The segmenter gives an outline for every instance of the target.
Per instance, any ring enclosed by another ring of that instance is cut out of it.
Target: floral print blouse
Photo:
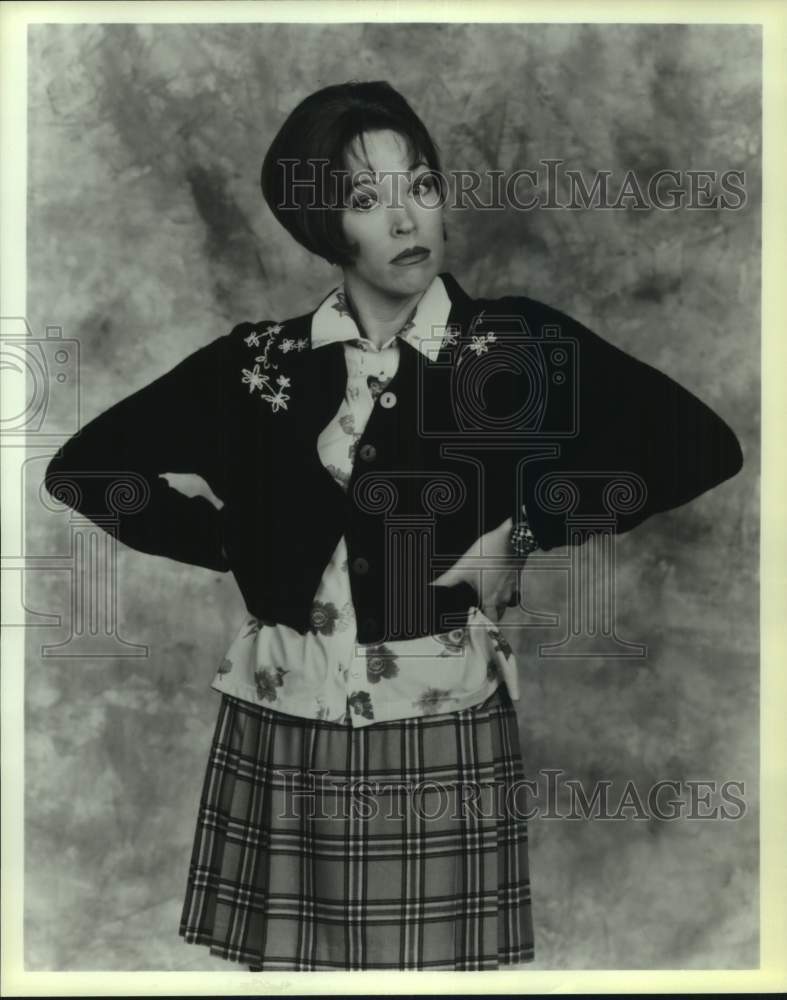
[[[499,629],[479,608],[471,608],[466,626],[432,636],[368,645],[358,644],[348,569],[346,539],[342,536],[325,570],[312,604],[310,629],[304,636],[285,625],[245,615],[210,686],[217,691],[294,716],[364,726],[383,721],[457,711],[482,703],[504,680],[512,698],[519,699],[515,657]],[[439,343],[435,340],[441,329],[444,337],[451,303],[442,280],[437,275],[402,329],[380,348],[362,336],[347,307],[343,286],[336,289],[321,303],[312,320],[312,350],[339,339],[344,342],[348,378],[345,396],[338,410],[318,437],[318,451],[323,464],[346,491],[358,443],[377,399],[396,372],[399,360],[399,336],[433,357]]]

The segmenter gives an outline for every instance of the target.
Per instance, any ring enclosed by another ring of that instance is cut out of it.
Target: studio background
[[[743,781],[746,814],[739,820],[530,821],[529,829],[537,960],[526,968],[738,968],[758,965],[758,602],[760,263],[760,35],[757,27],[552,25],[218,25],[40,25],[29,30],[28,322],[38,337],[52,324],[80,342],[80,416],[83,423],[241,321],[294,315],[314,307],[341,275],[297,246],[272,218],[258,191],[259,164],[276,130],[297,101],[323,85],[355,79],[387,79],[408,98],[438,141],[446,170],[537,168],[539,159],[561,158],[567,167],[647,178],[660,169],[745,170],[746,205],[739,211],[517,211],[449,213],[447,269],[474,295],[526,294],[567,312],[615,344],[672,375],[729,421],[741,440],[746,464],[737,477],[679,510],[657,516],[616,542],[618,635],[649,647],[646,660],[540,659],[537,644],[560,638],[556,629],[516,629],[516,611],[505,618],[520,667],[519,721],[526,772],[557,768],[589,790],[596,779],[613,781],[613,799],[631,779],[644,796],[657,780]],[[25,961],[30,970],[227,970],[230,964],[180,940],[177,931],[203,775],[219,700],[207,685],[245,611],[234,578],[117,546],[118,628],[123,641],[148,648],[146,657],[41,657],[41,647],[68,639],[72,592],[68,569],[28,575],[26,603],[34,612],[63,615],[63,627],[27,629]],[[45,503],[41,479],[51,450],[37,452],[30,438],[26,555],[68,555],[70,514]],[[560,574],[532,574],[526,600],[539,610],[565,610],[565,581]]]

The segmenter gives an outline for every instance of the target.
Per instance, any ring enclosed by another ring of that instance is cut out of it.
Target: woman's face
[[[431,174],[425,161],[411,164],[406,141],[396,133],[388,130],[365,133],[363,137],[367,157],[363,158],[363,146],[356,142],[349,158],[348,166],[356,181],[342,219],[344,232],[351,245],[356,246],[356,258],[352,264],[344,266],[345,277],[351,273],[354,281],[368,286],[371,292],[395,299],[409,297],[424,291],[443,267],[444,252],[443,213],[438,182]],[[417,249],[417,253],[401,258],[401,253]]]

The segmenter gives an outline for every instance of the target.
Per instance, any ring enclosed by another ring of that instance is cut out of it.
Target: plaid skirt
[[[503,685],[483,705],[453,713],[385,722],[363,727],[292,717],[224,694],[207,767],[180,926],[184,941],[208,946],[212,954],[262,970],[486,970],[534,959],[523,776],[516,713]]]

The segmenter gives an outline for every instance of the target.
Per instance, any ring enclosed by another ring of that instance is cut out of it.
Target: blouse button
[[[376,457],[376,448],[370,444],[366,444],[361,447],[359,454],[362,459],[367,462],[373,461]]]
[[[385,391],[380,396],[380,404],[385,408],[391,408],[396,405],[397,399],[395,394],[390,391]]]
[[[367,573],[369,568],[369,562],[363,557],[359,557],[353,560],[352,567],[355,572],[360,575]]]

